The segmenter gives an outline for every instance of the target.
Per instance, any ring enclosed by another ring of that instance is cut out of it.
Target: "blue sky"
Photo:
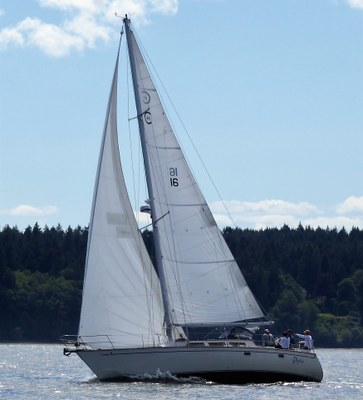
[[[121,22],[113,13],[130,15],[139,37],[180,115],[236,226],[254,228],[306,225],[336,228],[363,227],[363,0],[36,0],[1,0],[0,9],[0,229],[7,224],[22,229],[37,222],[41,225],[88,226],[96,167]],[[189,152],[190,144],[178,128],[178,134],[200,185],[221,227],[231,224],[218,196],[196,156]],[[129,132],[135,128],[120,124],[119,131],[122,157],[126,167],[130,166]],[[120,79],[120,94],[127,98],[127,81]],[[137,150],[132,150],[133,160],[138,160]]]

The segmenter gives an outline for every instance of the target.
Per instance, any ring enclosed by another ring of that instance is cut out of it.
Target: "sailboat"
[[[279,349],[272,347],[263,347],[254,334],[260,328],[273,324],[265,316],[247,284],[221,233],[188,165],[163,106],[136,38],[129,17],[123,19],[133,83],[140,139],[149,198],[141,209],[151,214],[156,266],[151,260],[142,238],[129,198],[121,164],[117,130],[117,87],[121,40],[119,45],[108,105],[95,185],[87,249],[82,303],[78,334],[74,338],[66,337],[64,354],[76,353],[88,366],[100,380],[141,380],[146,377],[194,378],[216,382],[239,384],[250,382],[303,381],[321,381],[324,376],[316,352],[297,349]]]

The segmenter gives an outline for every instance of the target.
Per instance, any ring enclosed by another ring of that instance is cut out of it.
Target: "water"
[[[324,370],[324,378],[322,383],[286,383],[232,386],[203,383],[101,383],[96,380],[89,369],[85,365],[76,355],[66,357],[62,355],[62,345],[2,344],[0,348],[0,399],[46,400],[117,399],[139,400],[143,399],[154,400],[173,399],[177,400],[190,399],[226,400],[247,398],[260,399],[280,399],[289,398],[318,400],[323,399],[363,399],[363,349],[321,349],[317,351]]]

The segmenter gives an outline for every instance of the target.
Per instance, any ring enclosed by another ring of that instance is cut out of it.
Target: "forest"
[[[247,282],[266,314],[275,322],[271,330],[276,336],[288,328],[300,333],[307,328],[311,330],[316,347],[363,347],[363,230],[354,227],[349,233],[344,229],[314,229],[302,226],[292,229],[285,225],[281,228],[255,230],[226,227],[223,231],[224,237],[239,265]],[[1,309],[0,342],[28,341],[45,342],[58,342],[61,334],[75,334],[78,329],[88,229],[79,227],[64,229],[60,226],[41,228],[36,224],[21,231],[16,227],[4,226],[0,232],[0,305]],[[152,231],[146,231],[142,234],[152,256]]]

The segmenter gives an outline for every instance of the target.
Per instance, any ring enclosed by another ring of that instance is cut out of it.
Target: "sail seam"
[[[211,264],[218,264],[231,263],[235,263],[235,259],[216,261],[218,260],[208,261],[203,261],[205,262],[197,261],[182,261],[165,257],[163,257],[165,260],[173,262],[180,264],[186,264],[190,265],[197,264],[201,265],[204,264],[204,265]]]
[[[188,204],[184,203],[179,204],[175,203],[167,203],[159,201],[159,204],[162,205],[173,207],[192,207],[205,206],[208,204],[204,203],[192,203]]]

